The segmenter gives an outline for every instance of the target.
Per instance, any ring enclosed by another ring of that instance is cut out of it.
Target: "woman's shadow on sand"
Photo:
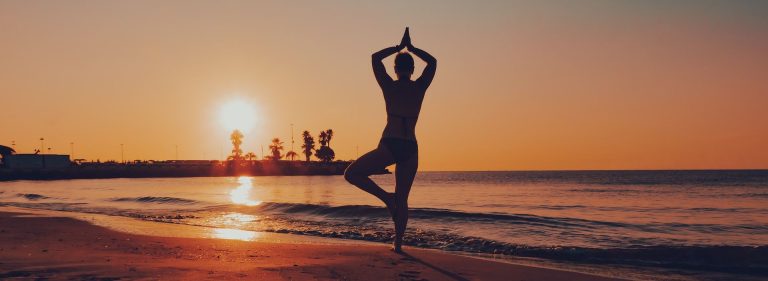
[[[415,262],[441,273],[454,280],[459,281],[469,281],[469,279],[463,277],[455,273],[436,266],[419,258],[409,254],[406,252],[400,252],[399,255],[403,256],[406,261]],[[413,276],[412,277],[413,273],[407,271],[400,274],[402,278],[403,277],[408,277],[412,278],[417,276]]]

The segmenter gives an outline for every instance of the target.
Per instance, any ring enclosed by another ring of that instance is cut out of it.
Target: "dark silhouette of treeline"
[[[0,180],[22,180],[76,179],[119,178],[191,177],[246,176],[297,175],[343,175],[346,168],[350,165],[351,161],[334,161],[335,153],[330,146],[334,133],[332,129],[320,131],[318,138],[320,148],[316,148],[315,138],[307,131],[303,131],[302,136],[303,142],[301,146],[306,161],[295,160],[300,155],[292,150],[283,155],[283,142],[278,138],[274,138],[269,146],[269,155],[262,155],[262,160],[257,160],[257,155],[252,152],[244,153],[241,146],[245,137],[239,130],[234,130],[231,134],[232,150],[226,161],[210,160],[138,161],[119,163],[114,161],[100,162],[86,162],[81,159],[76,160],[70,164],[56,167],[43,165],[39,167],[29,168],[16,168],[0,166]],[[12,148],[0,145],[0,160],[15,153]],[[381,169],[380,174],[390,173],[385,169]],[[320,161],[311,161],[313,155]],[[39,157],[45,158],[45,154]],[[285,158],[291,160],[281,160]]]
[[[119,163],[114,161],[100,162],[86,162],[81,159],[76,160],[69,165],[54,167],[42,165],[42,167],[24,168],[0,167],[0,180],[37,180],[70,179],[127,178],[188,177],[248,176],[297,175],[343,175],[345,170],[352,162],[335,160],[335,153],[330,145],[334,132],[329,129],[321,132],[318,136],[320,147],[316,148],[315,140],[308,130],[302,133],[303,144],[301,146],[306,161],[297,161],[298,154],[292,150],[283,155],[283,143],[279,138],[274,138],[269,146],[269,155],[262,155],[262,160],[255,160],[258,156],[252,152],[244,153],[241,146],[245,137],[240,131],[234,130],[231,134],[232,150],[226,161],[210,160],[138,161]],[[0,159],[15,153],[10,147],[0,146]],[[380,174],[390,173],[385,169],[381,169]],[[311,161],[313,155],[320,161]],[[281,160],[286,158],[291,160]]]
[[[319,160],[325,162],[332,162],[335,158],[335,152],[330,146],[334,133],[332,129],[322,131],[318,136],[318,140],[320,147],[316,148],[315,140],[309,131],[303,131],[302,136],[303,142],[301,146],[302,152],[305,156],[305,161],[310,162],[313,155]],[[227,158],[228,161],[254,160],[258,156],[253,152],[244,153],[241,146],[245,137],[243,133],[238,130],[234,130],[230,135],[230,140],[232,144],[231,154]],[[278,138],[273,138],[269,147],[269,155],[262,155],[263,159],[272,160],[277,160],[288,159],[293,161],[298,157],[298,153],[292,150],[282,155],[284,149],[283,142]]]

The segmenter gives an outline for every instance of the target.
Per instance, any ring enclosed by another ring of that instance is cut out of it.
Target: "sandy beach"
[[[0,279],[31,280],[35,279],[142,280],[214,280],[474,280],[616,280],[586,274],[498,262],[418,249],[407,249],[407,254],[399,255],[392,252],[384,245],[307,243],[252,241],[228,239],[150,236],[116,231],[73,218],[41,215],[19,209],[12,212],[5,209],[0,214]]]

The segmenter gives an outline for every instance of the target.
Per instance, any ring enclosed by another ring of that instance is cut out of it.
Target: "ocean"
[[[501,172],[422,172],[418,174],[410,195],[410,220],[404,244],[416,247],[438,249],[499,259],[539,260],[576,266],[597,266],[626,269],[630,278],[649,279],[759,280],[768,278],[768,170],[739,170],[703,171],[523,171]],[[0,182],[0,205],[128,217],[157,222],[306,235],[387,243],[392,240],[393,228],[387,211],[377,199],[350,185],[340,176],[270,176],[265,177],[171,178],[28,181]],[[392,192],[395,179],[391,174],[372,177],[384,188]]]

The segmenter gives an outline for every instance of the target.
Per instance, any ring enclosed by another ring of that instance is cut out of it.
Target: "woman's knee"
[[[364,176],[362,175],[355,170],[353,166],[350,166],[345,170],[344,175],[345,180],[350,183],[354,184],[359,181],[360,177]]]

